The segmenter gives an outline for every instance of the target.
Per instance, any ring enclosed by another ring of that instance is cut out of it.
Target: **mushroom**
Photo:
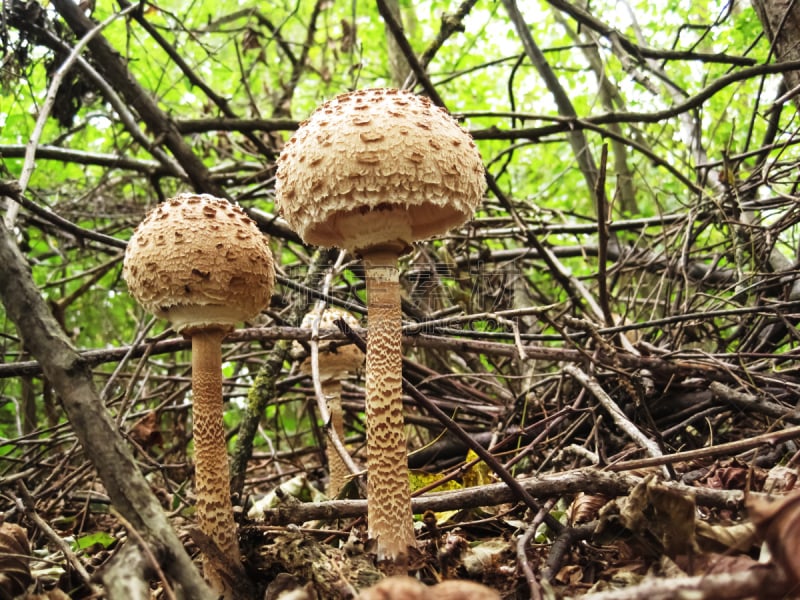
[[[319,344],[318,372],[320,384],[327,403],[330,416],[330,424],[339,440],[344,441],[343,413],[341,403],[341,380],[349,376],[364,365],[364,356],[358,348],[352,345],[336,346],[328,342]],[[360,327],[356,318],[342,310],[331,306],[321,310],[315,309],[305,315],[300,328],[311,329],[316,325],[317,328],[335,328],[334,322],[339,319],[343,320],[351,327]],[[326,447],[326,455],[329,471],[328,496],[337,496],[347,481],[350,471],[334,445],[329,442]],[[312,375],[312,364],[311,357],[307,357],[300,365],[301,372]]]
[[[431,598],[438,600],[499,600],[500,596],[498,592],[478,583],[465,580],[446,580],[431,587],[427,587],[419,581],[413,578],[404,576],[394,576],[385,579],[361,592],[356,600],[425,600]]]
[[[176,331],[192,339],[192,362],[193,429],[196,471],[196,511],[200,529],[217,547],[218,551],[204,557],[204,574],[214,590],[228,598],[232,596],[231,578],[241,566],[231,499],[227,451],[223,420],[221,346],[223,338],[239,322],[253,318],[269,303],[275,277],[272,256],[267,239],[239,206],[208,195],[182,194],[161,204],[151,211],[136,229],[126,249],[123,274],[131,294],[148,311],[169,321]]]
[[[470,136],[447,112],[424,98],[403,90],[379,88],[345,93],[320,106],[300,127],[281,152],[276,175],[276,202],[287,222],[307,244],[340,247],[362,256],[367,286],[368,322],[366,390],[368,527],[370,536],[377,539],[378,557],[396,561],[400,572],[414,541],[407,470],[397,467],[407,464],[406,437],[403,424],[400,290],[398,276],[398,257],[409,250],[412,243],[445,232],[469,219],[481,198],[486,184],[481,157]]]

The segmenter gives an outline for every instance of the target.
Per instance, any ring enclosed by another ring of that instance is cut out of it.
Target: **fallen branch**
[[[583,492],[589,494],[601,494],[611,497],[626,495],[631,489],[641,482],[641,478],[630,475],[609,472],[588,468],[534,478],[518,480],[527,493],[536,498],[556,497]],[[516,493],[503,483],[497,483],[453,491],[429,493],[423,496],[412,498],[412,509],[415,514],[422,514],[428,510],[438,512],[498,505],[516,501]],[[271,525],[296,524],[314,520],[329,520],[358,517],[366,514],[366,500],[333,500],[326,502],[287,504],[264,510],[264,522]],[[717,507],[734,508],[743,506],[745,495],[742,491],[693,487],[673,482],[663,482],[664,487],[695,495],[697,504]]]
[[[574,378],[589,391],[607,411],[616,425],[644,450],[650,457],[661,458],[663,454],[657,444],[646,436],[634,425],[594,378],[591,377],[573,365],[565,365],[562,371]],[[663,469],[665,477],[670,478],[669,470]]]
[[[39,362],[44,373],[60,398],[62,405],[87,457],[94,465],[115,507],[141,534],[161,562],[166,573],[190,598],[204,599],[212,596],[169,523],[149,484],[137,466],[130,449],[106,409],[94,385],[88,364],[75,349],[48,309],[33,280],[26,261],[12,240],[7,229],[0,222],[0,296],[8,317],[16,326],[28,350]]]
[[[753,597],[762,599],[794,597],[796,591],[781,571],[772,565],[760,565],[742,572],[726,573],[679,578],[672,577],[664,578],[647,578],[638,585],[619,590],[587,594],[582,597],[586,600],[670,600],[678,597],[696,600],[733,600]]]
[[[614,471],[620,471],[640,469],[671,463],[684,462],[706,458],[732,455],[754,449],[764,445],[773,446],[788,440],[800,438],[800,425],[782,430],[759,435],[735,441],[689,451],[675,453],[664,456],[625,461],[609,465],[607,468]]]

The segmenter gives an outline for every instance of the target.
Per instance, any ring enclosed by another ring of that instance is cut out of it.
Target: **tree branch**
[[[0,297],[8,315],[18,329],[27,349],[36,359],[61,399],[68,418],[87,456],[93,463],[115,507],[142,535],[152,547],[169,576],[185,590],[190,597],[210,600],[212,596],[171,527],[149,484],[138,469],[131,452],[105,408],[95,388],[88,363],[73,347],[47,308],[33,281],[25,259],[11,240],[8,230],[0,223]]]
[[[191,180],[197,191],[227,198],[227,194],[212,180],[209,172],[202,161],[198,158],[183,138],[172,120],[160,109],[147,90],[136,81],[119,54],[102,35],[98,35],[88,43],[91,52],[101,71],[115,90],[122,95],[136,111],[157,139],[162,139],[167,148],[172,152]],[[53,0],[54,5],[76,35],[83,36],[93,27],[93,23],[72,0]]]

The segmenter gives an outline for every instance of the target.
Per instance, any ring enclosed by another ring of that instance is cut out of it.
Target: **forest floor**
[[[409,573],[429,586],[444,580],[465,580],[483,583],[504,598],[590,598],[596,600],[653,598],[785,598],[800,596],[800,496],[795,490],[800,429],[794,408],[733,390],[729,385],[700,379],[688,380],[659,397],[652,393],[637,405],[632,399],[630,381],[611,371],[589,378],[567,365],[573,386],[563,385],[556,404],[535,407],[539,417],[526,426],[472,434],[475,441],[489,447],[528,495],[523,498],[457,439],[444,434],[410,457],[418,549],[410,558]],[[376,564],[364,531],[365,503],[360,478],[352,481],[338,499],[328,500],[320,493],[326,479],[322,453],[306,447],[276,454],[256,454],[251,461],[245,489],[247,508],[239,513],[241,549],[249,576],[264,591],[263,598],[348,598],[380,580],[390,568]],[[12,598],[26,589],[44,594],[28,598],[90,598],[104,595],[96,577],[127,536],[94,474],[81,460],[54,472],[52,458],[44,451],[39,459],[4,475],[3,509],[7,517],[18,511],[26,516],[0,528],[0,598]],[[191,471],[169,461],[160,422],[149,413],[128,434],[149,462],[150,482],[190,553],[199,554],[192,540]],[[152,581],[152,598],[170,598],[157,579]],[[348,445],[359,457],[363,438],[353,434]],[[411,598],[399,589],[383,598]],[[62,428],[62,439],[75,440]],[[471,593],[454,597],[481,598]],[[25,490],[36,487],[36,498]],[[430,593],[418,597],[446,597]]]

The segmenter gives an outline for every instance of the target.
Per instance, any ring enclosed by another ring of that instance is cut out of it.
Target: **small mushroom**
[[[364,365],[364,356],[358,348],[352,345],[336,346],[329,342],[321,342],[319,346],[318,368],[320,384],[326,399],[330,416],[330,424],[340,441],[344,440],[343,412],[341,402],[341,381],[351,375]],[[350,327],[357,328],[360,324],[351,314],[334,307],[328,307],[322,310],[314,309],[305,315],[300,328],[310,329],[314,327],[315,321],[318,329],[335,327],[335,320],[344,320]],[[350,472],[337,450],[329,443],[326,447],[326,455],[329,471],[328,496],[337,496],[346,483]],[[300,365],[301,372],[312,375],[311,357],[307,357]]]
[[[500,596],[498,592],[478,583],[465,580],[448,580],[437,584],[431,587],[427,587],[417,580],[410,577],[398,576],[387,578],[360,593],[356,600],[425,600],[429,599],[444,600],[499,600]]]
[[[363,258],[367,282],[368,322],[366,393],[368,500],[368,525],[370,536],[377,539],[378,557],[397,561],[399,572],[414,541],[407,470],[399,467],[407,464],[406,437],[403,423],[400,289],[397,260],[415,241],[441,234],[469,219],[486,189],[482,158],[468,133],[445,111],[424,98],[402,90],[380,88],[345,93],[322,105],[304,122],[280,154],[276,176],[276,201],[287,223],[309,244],[349,249]]]
[[[123,275],[134,298],[148,311],[169,321],[176,331],[192,339],[193,434],[195,447],[197,514],[200,530],[218,547],[219,555],[205,556],[204,574],[214,590],[227,598],[232,597],[231,578],[236,576],[229,567],[241,569],[239,550],[230,494],[229,470],[223,418],[221,352],[222,339],[239,322],[255,317],[269,303],[275,277],[272,256],[267,240],[240,207],[225,200],[206,195],[182,194],[161,204],[151,211],[136,229],[125,251]]]

